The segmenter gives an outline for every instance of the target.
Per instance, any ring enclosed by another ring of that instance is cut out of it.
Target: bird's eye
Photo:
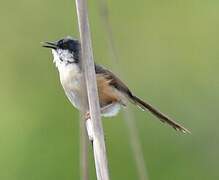
[[[61,48],[65,49],[69,48],[68,47],[67,43],[63,43],[61,47]]]
[[[58,43],[59,48],[63,49],[67,49],[68,47],[67,43],[66,43],[62,40],[61,39]]]

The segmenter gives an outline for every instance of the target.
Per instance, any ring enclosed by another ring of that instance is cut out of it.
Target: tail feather
[[[139,98],[133,95],[130,98],[132,102],[142,109],[143,110],[148,110],[161,121],[168,124],[168,125],[172,126],[175,130],[180,131],[184,133],[190,133],[190,131],[167,116],[158,110],[148,103],[147,103],[143,101]]]

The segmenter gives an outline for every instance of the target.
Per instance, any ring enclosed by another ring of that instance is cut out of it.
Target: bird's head
[[[57,41],[51,42],[45,42],[43,43],[43,47],[47,48],[51,48],[52,49],[52,53],[54,58],[54,61],[57,65],[57,63],[66,64],[79,63],[80,57],[80,43],[78,40],[74,39],[73,38],[68,36],[68,37],[61,39]]]

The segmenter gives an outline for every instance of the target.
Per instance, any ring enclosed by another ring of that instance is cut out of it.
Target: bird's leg
[[[89,140],[90,140],[90,141],[93,148],[93,126],[92,126],[90,113],[88,110],[85,114],[86,127]],[[108,110],[113,104],[110,104],[100,109],[101,110],[101,114]],[[106,137],[104,134],[104,139],[106,139]]]
[[[93,126],[91,121],[91,117],[89,111],[85,114],[86,127],[88,136],[88,137],[93,147],[93,132],[94,134],[93,130]]]
[[[88,110],[85,114],[85,120],[88,121],[86,120],[91,119],[90,112]]]

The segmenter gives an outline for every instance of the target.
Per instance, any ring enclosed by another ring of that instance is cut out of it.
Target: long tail
[[[142,109],[143,111],[148,110],[154,115],[161,121],[164,123],[166,123],[174,128],[175,130],[180,131],[184,133],[190,133],[190,131],[167,116],[155,108],[151,105],[143,101],[139,98],[133,95],[132,95],[129,97],[131,101],[132,102]]]

